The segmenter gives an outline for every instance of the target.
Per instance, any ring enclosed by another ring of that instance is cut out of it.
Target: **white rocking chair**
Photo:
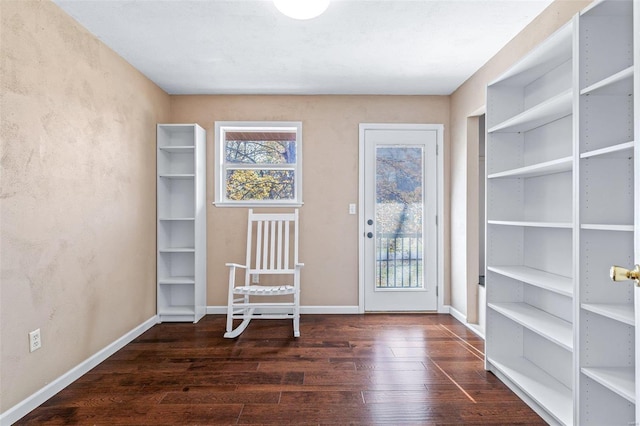
[[[304,265],[298,262],[298,210],[284,214],[273,214],[255,213],[250,208],[248,219],[246,264],[242,265],[234,263],[225,264],[230,268],[226,331],[224,338],[235,338],[244,331],[252,319],[293,319],[293,337],[300,337],[299,325],[300,271]],[[257,297],[282,296],[291,301],[266,303],[251,301]],[[245,269],[244,283],[236,285],[236,269]],[[286,278],[284,283],[272,283],[273,278]],[[265,285],[260,285],[256,282],[261,278],[269,282]],[[241,320],[240,324],[234,328],[234,320]]]

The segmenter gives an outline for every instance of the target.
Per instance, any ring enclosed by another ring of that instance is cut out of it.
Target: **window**
[[[302,206],[301,140],[302,122],[215,122],[216,171],[215,204],[225,206]]]

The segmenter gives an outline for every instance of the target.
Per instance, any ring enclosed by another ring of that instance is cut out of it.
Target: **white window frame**
[[[215,196],[214,205],[222,207],[299,207],[303,205],[302,195],[302,122],[266,121],[216,121],[214,141],[215,153],[215,174],[214,178]],[[240,131],[290,131],[295,129],[296,135],[296,164],[283,166],[279,165],[275,166],[266,165],[266,168],[282,168],[294,170],[294,200],[250,200],[244,201],[226,199],[226,182],[227,170],[241,168],[236,164],[231,165],[226,163],[225,146],[225,132]]]

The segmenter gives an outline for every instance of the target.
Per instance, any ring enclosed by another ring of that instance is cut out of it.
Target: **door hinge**
[[[438,217],[436,214],[435,219],[435,223],[437,227],[438,224]]]
[[[436,155],[440,154],[439,153],[439,146],[437,145],[435,146],[436,150]]]
[[[440,295],[439,294],[439,292],[438,288],[440,287],[436,286],[435,288],[436,296]]]

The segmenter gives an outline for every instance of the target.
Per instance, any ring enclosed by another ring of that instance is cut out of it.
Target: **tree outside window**
[[[219,164],[217,176],[223,185],[216,186],[216,204],[227,205],[301,205],[301,123],[224,123],[216,122],[216,151],[222,160]]]

